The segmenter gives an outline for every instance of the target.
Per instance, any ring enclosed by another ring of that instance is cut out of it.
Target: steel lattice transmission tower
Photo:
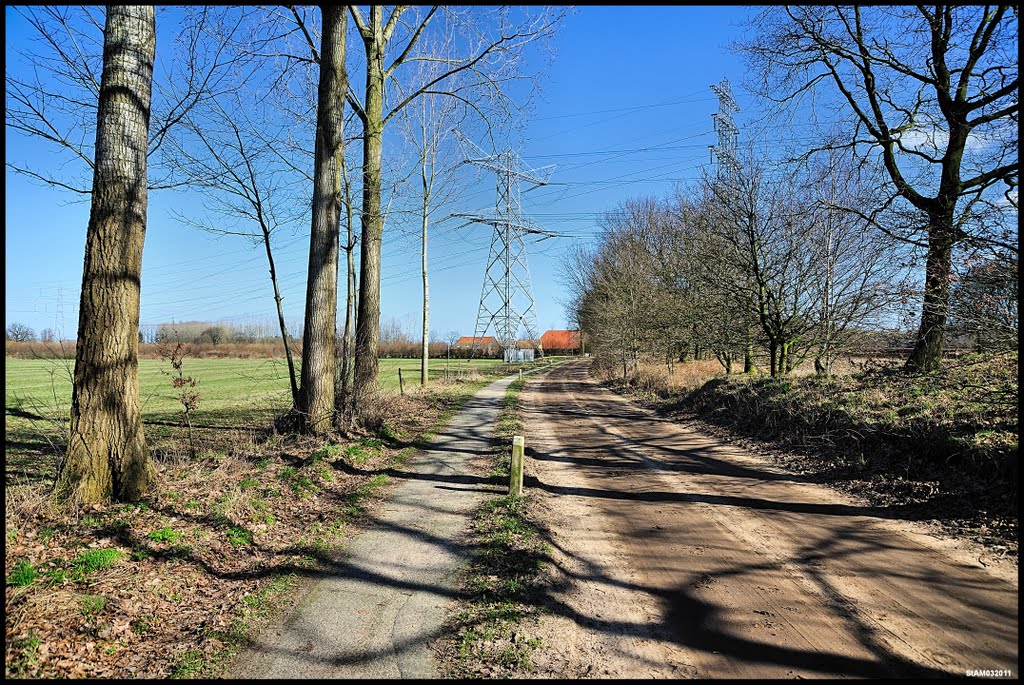
[[[475,355],[487,330],[492,328],[506,358],[509,350],[517,349],[518,332],[523,328],[536,349],[544,356],[537,332],[535,304],[529,273],[525,240],[526,235],[555,236],[538,227],[522,215],[520,183],[524,181],[537,187],[545,185],[554,166],[527,169],[518,154],[511,149],[495,154],[488,154],[463,136],[459,135],[466,157],[464,163],[473,164],[493,172],[496,176],[497,201],[493,216],[454,214],[469,221],[464,226],[474,222],[492,226],[493,230],[482,287],[471,357]]]
[[[722,178],[728,175],[736,176],[739,172],[739,162],[737,156],[738,129],[733,121],[732,113],[740,111],[732,95],[730,82],[724,78],[719,84],[709,86],[718,97],[719,101],[719,112],[712,114],[714,127],[718,134],[718,145],[709,146],[712,162],[716,156],[718,160],[717,169],[718,177]]]

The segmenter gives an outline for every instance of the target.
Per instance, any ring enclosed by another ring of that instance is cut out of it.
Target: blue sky
[[[557,56],[545,76],[541,97],[517,148],[529,166],[556,164],[548,186],[522,195],[524,213],[539,225],[566,236],[527,245],[539,330],[568,327],[556,271],[566,249],[575,242],[594,239],[600,214],[632,196],[669,194],[676,182],[694,179],[708,162],[708,146],[715,143],[711,116],[718,102],[708,86],[729,78],[741,112],[735,117],[744,141],[744,121],[752,117],[755,107],[741,87],[744,67],[727,45],[741,36],[740,22],[752,10],[739,6],[582,6],[566,20],[557,37]],[[176,221],[170,212],[189,199],[172,191],[151,192],[143,265],[141,319],[144,325],[187,320],[250,322],[274,322],[274,305],[262,248],[231,237],[217,238]],[[37,330],[52,328],[74,338],[89,206],[66,192],[32,182],[7,170],[5,174],[6,325],[16,320]],[[431,329],[443,334],[455,330],[467,336],[473,333],[491,230],[481,225],[458,229],[450,222],[436,229],[430,241]],[[382,318],[393,317],[416,333],[419,329],[421,299],[418,242],[386,228],[382,265]],[[308,246],[308,217],[298,230],[285,232],[276,237],[275,252],[287,319],[294,325],[301,322]],[[37,167],[57,162],[50,149],[7,130],[7,160],[32,161]],[[478,213],[494,205],[494,178],[482,175],[478,186],[452,206],[453,212]],[[12,65],[12,52],[26,45],[20,19],[7,7],[7,69]]]

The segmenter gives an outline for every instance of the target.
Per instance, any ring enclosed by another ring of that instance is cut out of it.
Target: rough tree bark
[[[377,379],[379,362],[380,288],[380,265],[383,228],[383,217],[381,212],[383,111],[384,101],[384,51],[401,11],[396,7],[387,26],[383,25],[383,7],[376,5],[370,7],[368,24],[360,27],[366,53],[365,98],[363,105],[363,172],[362,241],[360,253],[360,286],[356,330],[353,400],[357,412],[372,402],[379,390]]]
[[[930,226],[928,233],[928,246],[925,273],[925,285],[920,323],[914,347],[907,361],[907,368],[920,371],[933,371],[938,368],[942,358],[949,299],[948,295],[952,271],[952,257],[954,241],[954,232],[952,228],[953,210],[946,212],[929,214]]]
[[[138,344],[142,256],[147,216],[147,151],[155,43],[155,9],[151,6],[115,6],[108,6],[104,35],[104,55],[98,107],[92,199],[86,241],[68,448],[55,485],[55,495],[62,501],[87,503],[108,500],[135,501],[142,497],[156,477],[142,428],[138,383]]]
[[[324,5],[322,9],[323,21],[315,153],[311,232],[304,327],[300,396],[304,427],[310,433],[324,433],[332,428],[335,410],[335,352],[340,206],[340,176],[343,159],[343,116],[347,79],[345,67],[347,17],[344,6]]]
[[[371,6],[369,19],[370,31],[362,33],[366,52],[365,98],[364,103],[362,241],[360,255],[360,293],[357,318],[353,400],[357,408],[371,400],[377,391],[379,332],[380,262],[383,219],[381,212],[381,159],[383,126],[384,38],[382,23],[383,9],[379,6]]]

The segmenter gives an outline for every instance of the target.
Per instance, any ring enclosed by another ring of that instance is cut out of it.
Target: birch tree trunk
[[[347,79],[345,67],[347,14],[344,6],[324,5],[323,10],[323,23],[319,86],[311,231],[303,342],[300,397],[305,429],[312,433],[324,433],[332,428],[335,409],[334,381],[339,236],[340,226],[340,168],[343,163],[343,116]]]
[[[56,482],[55,495],[59,500],[80,503],[94,503],[106,500],[133,501],[140,499],[157,477],[143,434],[138,386],[138,344],[142,255],[147,221],[147,150],[156,37],[154,6],[108,6],[104,34],[104,55],[99,97],[91,210],[87,229],[68,448]]]

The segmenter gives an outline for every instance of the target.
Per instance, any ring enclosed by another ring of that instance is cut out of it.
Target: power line
[[[497,198],[494,215],[459,215],[470,223],[482,223],[492,226],[492,235],[480,298],[471,357],[475,355],[488,329],[493,326],[506,361],[517,361],[521,359],[517,343],[520,326],[524,327],[534,347],[543,355],[538,336],[534,297],[529,273],[524,235],[545,233],[523,217],[520,198],[520,182],[525,181],[541,186],[546,183],[552,167],[527,169],[517,154],[510,149],[496,154],[488,154],[462,136],[458,136],[466,154],[466,161],[494,172],[496,176]]]

